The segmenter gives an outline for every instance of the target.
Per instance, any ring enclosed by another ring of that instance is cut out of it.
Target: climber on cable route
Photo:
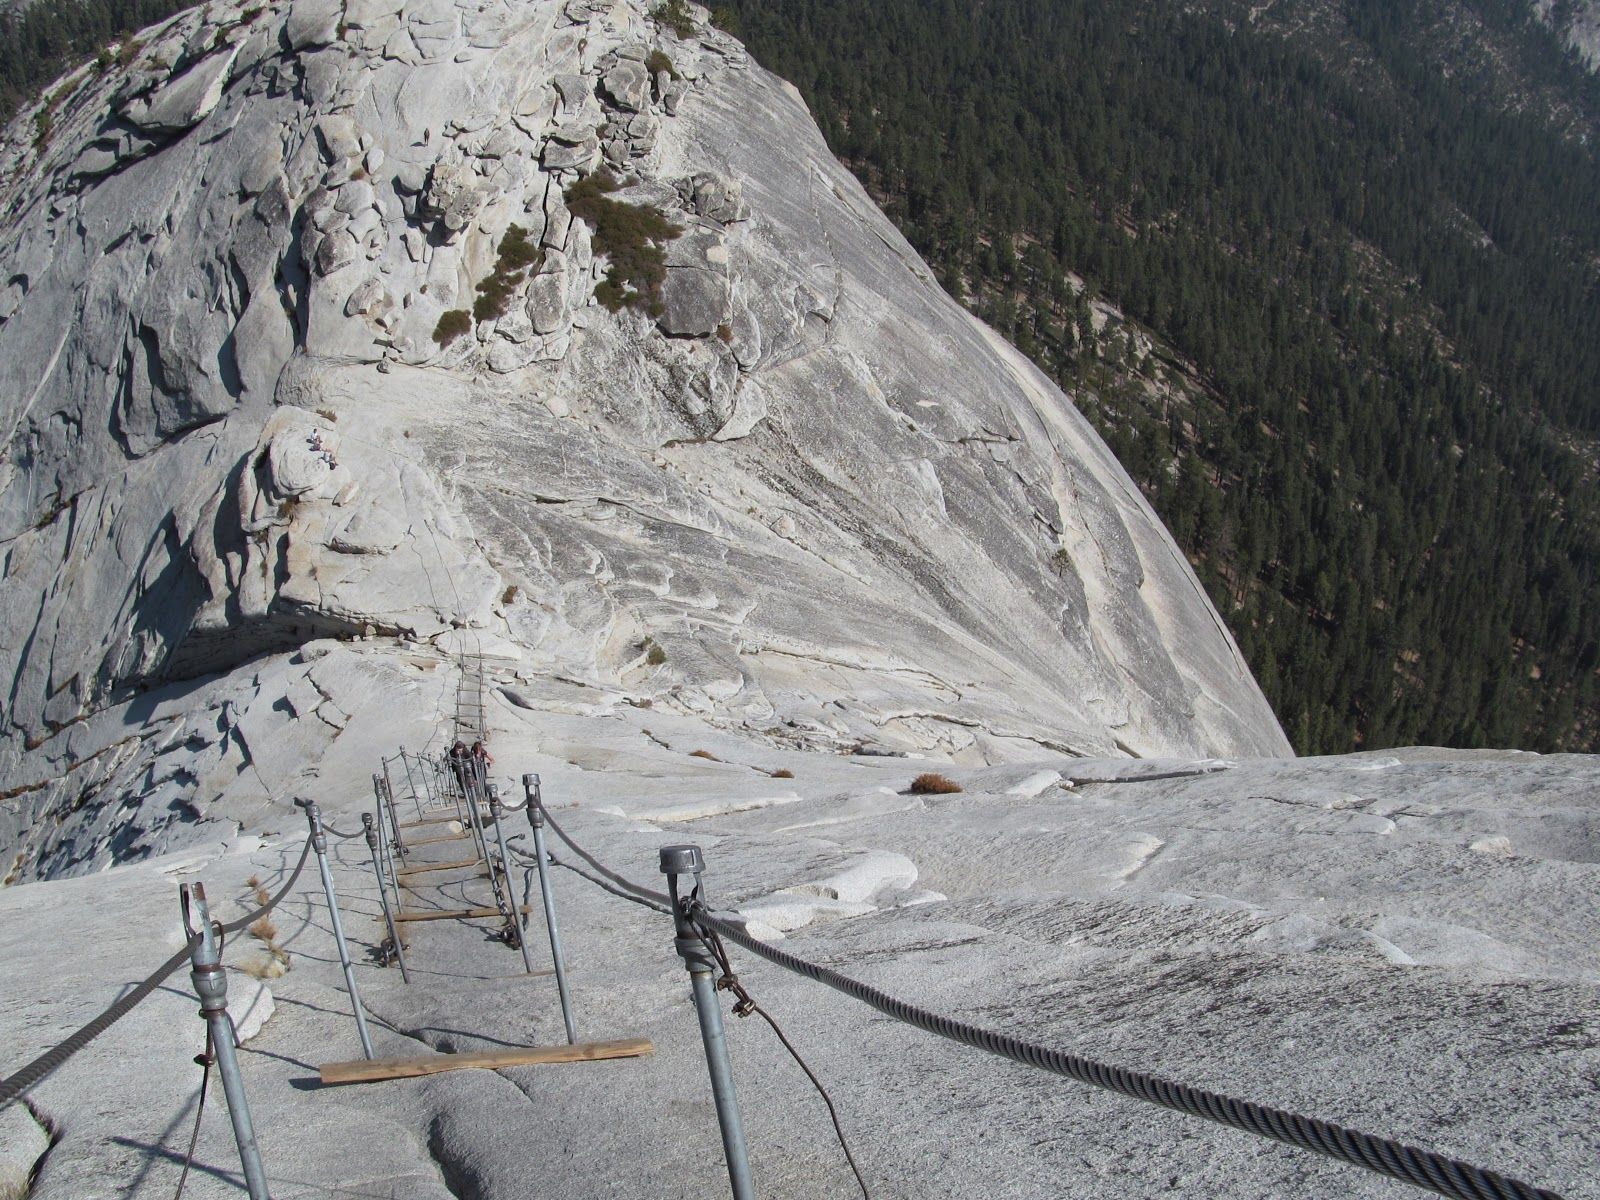
[[[470,753],[474,775],[481,791],[486,791],[487,785],[487,771],[493,760],[482,740],[473,743]]]
[[[464,742],[458,739],[451,748],[448,754],[451,769],[457,783],[461,796],[465,798],[470,795],[467,784],[471,756]]]

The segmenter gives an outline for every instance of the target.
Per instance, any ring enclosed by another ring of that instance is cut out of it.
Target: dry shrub
[[[473,316],[480,322],[502,317],[508,309],[512,295],[531,270],[535,270],[543,263],[544,253],[538,243],[532,240],[527,230],[514,224],[508,228],[499,246],[496,264],[490,275],[478,284]]]
[[[455,309],[446,311],[440,316],[432,336],[434,341],[441,346],[446,346],[472,330],[472,316],[464,310]],[[404,436],[411,437],[410,432],[406,431]]]
[[[645,60],[645,66],[653,81],[660,74],[664,72],[672,79],[676,80],[680,78],[671,58],[658,47],[650,51]]]
[[[247,927],[247,932],[270,946],[274,943],[279,931],[269,916],[264,915]]]
[[[689,756],[715,762],[719,762],[723,761],[711,752],[701,749],[690,752]]]
[[[267,980],[279,978],[289,970],[288,954],[280,948],[275,947],[265,953],[251,956],[242,961],[238,968],[246,974],[258,979]]]
[[[791,779],[795,777],[793,772],[787,768],[780,768],[769,772],[770,777],[778,779]]]
[[[950,794],[963,792],[961,786],[942,774],[930,772],[925,772],[915,778],[908,789],[910,793],[922,795],[933,794]]]
[[[256,889],[260,887],[260,881],[258,876],[252,875],[246,882],[246,886],[251,889]]]
[[[666,277],[665,243],[683,232],[660,208],[617,201],[608,194],[622,186],[608,170],[602,170],[568,187],[564,198],[572,215],[593,226],[593,250],[608,259],[607,274],[594,291],[597,300],[613,313],[626,306],[643,309],[652,316],[660,316],[664,310],[659,294]]]

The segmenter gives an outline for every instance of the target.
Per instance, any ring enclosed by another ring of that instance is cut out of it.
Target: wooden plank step
[[[502,915],[498,907],[487,906],[471,908],[438,910],[404,910],[396,915],[396,922],[425,921],[456,919],[474,919],[488,917],[498,917]],[[519,906],[518,912],[525,915],[531,912],[530,906]]]
[[[405,843],[405,848],[408,850],[414,847],[430,845],[459,840],[466,840],[471,836],[465,832],[412,840],[408,839]]]
[[[477,856],[461,860],[425,864],[397,869],[395,874],[402,877],[429,872],[457,869],[472,866],[480,865],[481,861]]]
[[[539,1064],[602,1060],[650,1055],[654,1048],[649,1038],[630,1038],[605,1042],[582,1043],[568,1046],[526,1047],[492,1051],[424,1055],[406,1058],[343,1061],[324,1064],[319,1068],[321,1081],[325,1086],[415,1077],[468,1068],[492,1069]]]
[[[405,829],[460,820],[456,814],[426,817],[418,819],[399,823],[399,828]]]

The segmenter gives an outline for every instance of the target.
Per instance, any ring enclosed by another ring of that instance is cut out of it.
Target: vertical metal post
[[[695,845],[662,846],[659,852],[660,870],[667,876],[676,930],[675,947],[688,969],[704,1045],[734,1200],[753,1200],[755,1195],[719,1001],[716,994],[713,956],[695,930],[689,916],[686,898],[680,894],[680,876],[691,874],[698,889],[704,864],[700,848]]]
[[[524,963],[526,973],[532,974],[533,970],[524,929],[520,917],[515,891],[511,883],[509,854],[501,819],[503,810],[497,791],[491,791],[489,797],[491,814],[499,850],[501,867],[507,894],[510,931],[515,938]]]
[[[437,806],[436,797],[429,776],[436,765],[418,756],[418,771],[423,781],[423,787],[427,800],[427,807],[431,809]]]
[[[464,766],[460,777],[461,789],[465,796],[466,810],[463,819],[473,838],[476,852],[490,870],[492,884],[498,897],[499,887],[495,884],[487,843],[482,826],[480,809],[475,787],[475,768],[470,762]]]
[[[211,920],[202,883],[179,885],[185,931],[193,941],[191,949],[191,980],[201,1003],[200,1014],[207,1022],[210,1046],[219,1070],[249,1195],[252,1200],[271,1200],[237,1058],[234,1026],[227,1012],[227,978],[220,957],[217,929]],[[191,916],[198,921],[198,928],[191,924]]]
[[[407,853],[400,830],[392,797],[387,791],[384,776],[375,773],[372,777],[377,806],[381,814],[386,811],[392,835],[394,846],[404,860]]]
[[[380,759],[385,785],[391,799],[392,804],[394,801],[394,789],[389,767],[391,759]],[[421,806],[416,797],[413,789],[412,797],[417,811],[418,819],[422,816]]]
[[[402,745],[399,755],[402,766],[405,772],[414,802],[417,806],[419,819],[422,815],[423,811],[422,800],[418,790],[416,782],[407,753]]]
[[[404,908],[404,901],[402,896],[394,857],[385,837],[382,822],[376,822],[379,841],[383,851],[388,883],[393,892],[395,910],[398,911]]]
[[[374,1056],[372,1044],[342,925],[336,893],[328,864],[326,851],[327,841],[323,830],[318,806],[313,801],[297,798],[293,803],[306,809],[313,845],[325,894],[329,907],[331,924],[351,1000],[354,1015],[365,1058],[371,1060]]]
[[[388,932],[402,976],[403,982],[410,983],[399,931],[393,916],[388,895],[388,888],[384,878],[383,855],[380,849],[376,824],[372,813],[361,814],[367,844],[371,853],[375,873],[379,887],[381,904]]]
[[[527,810],[533,834],[537,870],[539,876],[544,913],[551,946],[553,961],[565,1028],[569,1044],[577,1043],[553,894],[549,873],[544,836],[544,818],[540,777],[536,774],[530,773],[523,776]]]

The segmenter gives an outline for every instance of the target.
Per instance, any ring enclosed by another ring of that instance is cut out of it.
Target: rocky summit
[[[752,65],[737,42],[701,22],[681,38],[627,4],[306,2],[283,8],[206,6],[139,36],[108,69],[84,68],[49,93],[49,134],[27,113],[9,133],[4,165],[0,370],[7,448],[0,485],[4,546],[5,810],[0,833],[16,879],[154,849],[262,794],[261,714],[286,705],[334,739],[343,721],[305,668],[261,689],[275,657],[319,639],[372,640],[412,659],[484,647],[528,686],[552,677],[617,692],[784,745],[949,754],[984,763],[1035,753],[1280,754],[1287,745],[1220,620],[1139,493],[1061,392],[953,303],[825,147],[791,88]],[[643,292],[607,277],[636,250],[663,260]],[[653,242],[631,232],[644,213],[671,231]],[[132,828],[156,812],[165,831],[146,844]]]
[[[930,1007],[1090,1056],[1440,1149],[1593,1200],[1600,827],[1593,759],[1421,750],[1297,762],[1224,626],[1151,508],[1063,393],[954,301],[827,149],[798,97],[693,5],[606,0],[299,0],[196,8],[108,50],[19,114],[0,147],[0,677],[9,680],[0,739],[0,1069],[50,1047],[182,945],[174,883],[205,881],[218,919],[236,919],[287,878],[305,838],[304,797],[350,834],[384,772],[417,821],[437,798],[413,776],[469,724],[493,747],[490,778],[508,801],[536,771],[552,812],[601,858],[654,887],[660,844],[704,844],[709,894],[756,934]],[[651,1057],[319,1088],[316,1065],[358,1055],[323,894],[310,870],[273,915],[224,947],[241,1058],[274,1197],[714,1196],[727,1187],[694,1016],[670,921],[560,872],[556,881],[580,1036],[651,1039]],[[934,1041],[735,951],[744,979],[828,1083],[873,1196],[1404,1196],[1399,1184]],[[181,974],[0,1116],[0,1194],[77,1198],[170,1194],[185,1156],[205,1036]],[[334,833],[332,863],[380,1056],[562,1043],[553,985],[480,923],[420,920],[405,937],[412,982],[390,969],[368,847]],[[761,1195],[848,1195],[853,1185],[816,1094],[764,1027],[729,1020]],[[238,1195],[239,1163],[226,1120],[202,1110],[189,1196]],[[448,873],[395,887],[421,908],[468,904],[488,883]]]

